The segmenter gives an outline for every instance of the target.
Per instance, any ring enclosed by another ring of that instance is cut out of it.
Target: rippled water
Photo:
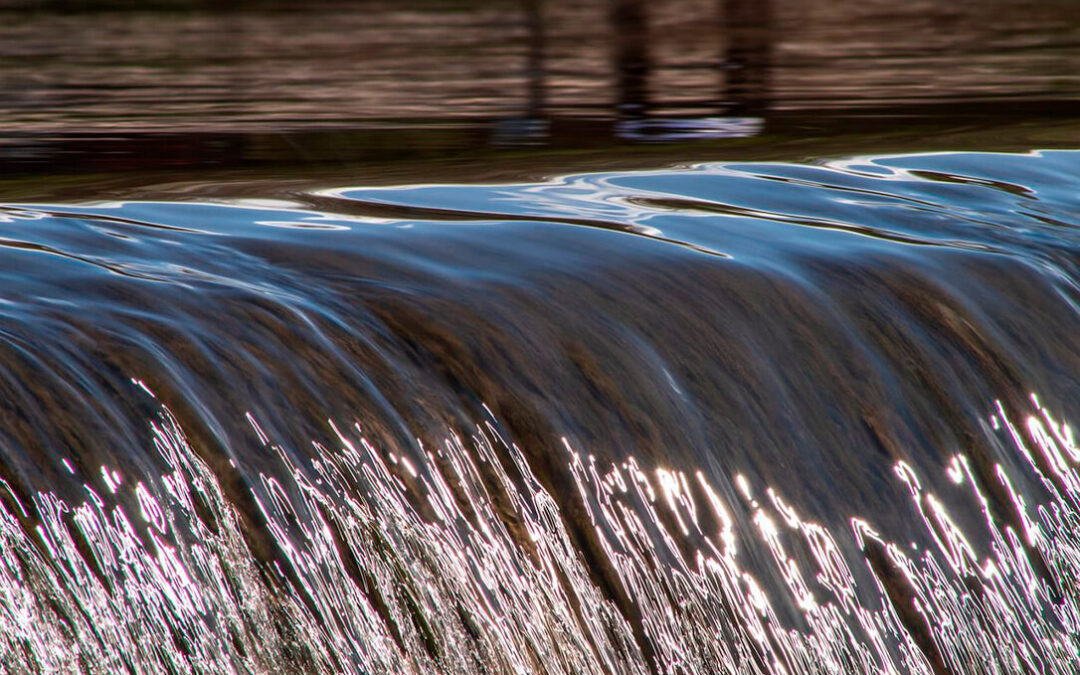
[[[819,162],[706,163],[654,171],[589,173],[530,183],[321,188],[183,199],[3,204],[0,216],[0,661],[6,672],[870,673],[1073,672],[1080,654],[1079,448],[1067,423],[1077,418],[1080,153],[1069,151],[862,156]]]
[[[162,173],[154,183],[220,180],[207,170],[269,173],[274,179],[295,179],[315,167],[337,173],[321,186],[366,183],[399,184],[435,174],[480,176],[563,175],[593,167],[655,167],[666,163],[769,156],[787,159],[928,149],[1026,150],[1035,147],[1075,147],[1080,80],[1080,19],[1073,0],[990,0],[986,2],[778,0],[316,0],[238,0],[229,3],[204,0],[0,0],[0,199],[23,200],[29,194],[72,199],[71,182],[115,181],[114,172]],[[642,146],[691,141],[699,144],[641,162]],[[583,162],[583,152],[620,147],[618,156]],[[523,159],[521,149],[548,149],[555,157]]]

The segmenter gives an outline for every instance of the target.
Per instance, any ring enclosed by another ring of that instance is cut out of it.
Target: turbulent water
[[[960,153],[853,158],[819,163],[706,164],[659,171],[576,175],[534,184],[344,188],[262,199],[10,204],[0,207],[0,666],[3,672],[180,673],[1075,673],[1080,652],[1080,450],[1067,422],[1080,416],[1080,152],[1046,151],[1023,154]]]

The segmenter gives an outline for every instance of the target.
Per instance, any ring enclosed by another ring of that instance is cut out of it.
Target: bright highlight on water
[[[1075,671],[1080,627],[1080,448],[1068,423],[1077,418],[1080,155],[1063,150],[1020,154],[952,153],[863,157],[817,163],[715,163],[658,171],[592,173],[532,183],[333,189],[242,199],[9,204],[0,207],[0,662],[5,672],[194,673],[1067,673]]]
[[[1048,487],[1060,480],[1071,486],[1053,502],[1028,509],[1004,472],[998,474],[1027,529],[1021,533],[994,518],[968,457],[954,456],[948,474],[983,515],[992,546],[981,558],[948,513],[906,464],[894,468],[911,493],[910,516],[921,519],[936,546],[927,550],[888,541],[859,518],[839,537],[857,540],[875,585],[870,590],[859,587],[832,531],[803,519],[770,487],[760,495],[743,479],[740,503],[727,505],[702,474],[643,469],[635,460],[606,468],[566,448],[579,493],[620,593],[609,598],[568,537],[557,500],[541,486],[518,450],[505,444],[494,423],[484,423],[466,440],[450,437],[419,467],[372,446],[359,427],[334,429],[335,448],[315,444],[310,472],[291,465],[283,449],[266,440],[291,484],[261,474],[259,509],[283,559],[259,570],[217,481],[165,409],[148,434],[171,471],[153,481],[158,497],[141,481],[132,487],[140,509],[131,514],[87,483],[88,500],[74,505],[40,492],[29,507],[3,513],[4,647],[13,669],[222,672],[301,670],[360,672],[820,672],[1068,672],[1076,657],[1077,594],[1068,584],[1078,571],[1074,466],[1080,456],[1069,428],[1038,407],[1019,428],[1000,412],[992,418]],[[754,524],[744,535],[759,537],[772,556],[769,574],[782,577],[785,596],[772,599],[748,564],[731,510]],[[773,603],[792,604],[803,613],[798,626],[780,619]],[[107,494],[121,489],[119,471],[101,468]],[[722,525],[718,531],[703,531],[699,508]],[[30,533],[21,527],[31,512],[42,522]],[[1039,464],[1064,470],[1046,476]],[[507,473],[500,454],[514,461]]]

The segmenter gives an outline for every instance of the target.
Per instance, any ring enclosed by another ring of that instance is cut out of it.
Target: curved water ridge
[[[1070,672],[1078,657],[1080,453],[1066,421],[1078,416],[1077,215],[1080,211],[1080,152],[1034,152],[1024,155],[970,153],[862,158],[811,164],[712,164],[660,171],[573,176],[536,184],[339,189],[245,200],[4,205],[0,217],[0,664],[14,672],[898,672]]]
[[[401,188],[351,189],[330,191],[325,194],[368,204],[434,211],[434,216],[479,220],[486,217],[540,220],[607,227],[696,246],[720,253],[737,253],[749,260],[775,255],[778,241],[815,249],[870,245],[827,233],[850,234],[903,243],[982,249],[998,247],[1012,251],[1039,242],[1076,244],[1076,157],[1074,151],[1045,151],[1022,155],[991,153],[953,153],[848,159],[811,165],[775,163],[743,164],[707,164],[676,171],[597,174],[570,177],[534,185],[457,186],[430,185]]]

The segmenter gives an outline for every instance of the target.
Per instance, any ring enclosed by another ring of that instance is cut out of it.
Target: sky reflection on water
[[[1080,657],[1080,450],[1066,420],[1080,419],[1080,228],[1079,17],[1071,0],[960,3],[799,0],[497,0],[216,4],[186,0],[0,3],[0,439],[0,670],[5,672],[368,673],[1070,673]]]

